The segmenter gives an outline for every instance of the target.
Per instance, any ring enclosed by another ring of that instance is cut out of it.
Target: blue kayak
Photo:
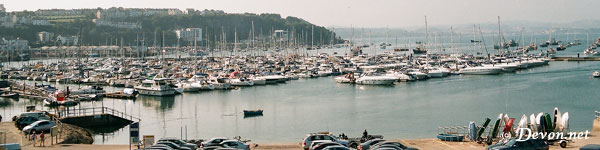
[[[462,135],[445,134],[444,134],[439,134],[438,133],[437,138],[443,141],[449,141],[458,142],[462,142],[464,138],[464,136]]]

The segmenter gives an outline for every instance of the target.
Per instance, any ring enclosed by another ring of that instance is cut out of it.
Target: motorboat
[[[376,74],[377,73],[367,73],[356,79],[356,83],[358,84],[367,85],[390,85],[394,83],[397,79],[397,78],[389,76]]]
[[[245,78],[234,78],[229,80],[232,86],[253,86],[254,84],[254,82],[250,79],[243,77]]]
[[[498,74],[502,72],[502,68],[494,66],[476,66],[472,67],[471,66],[464,68],[459,71],[460,74],[471,75],[491,75]]]
[[[152,80],[146,80],[142,81],[142,84],[134,87],[135,90],[139,92],[140,95],[159,96],[171,96],[175,95],[175,88],[171,87],[168,83],[172,80],[171,79],[165,78],[155,78]]]

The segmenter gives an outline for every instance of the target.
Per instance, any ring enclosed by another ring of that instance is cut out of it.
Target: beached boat
[[[448,134],[439,134],[438,133],[437,138],[443,141],[462,142],[464,139],[464,135],[460,135]]]

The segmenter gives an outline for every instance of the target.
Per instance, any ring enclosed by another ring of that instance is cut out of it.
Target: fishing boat
[[[462,142],[464,138],[464,135],[457,135],[451,134],[447,134],[443,133],[445,134],[439,134],[438,133],[437,138],[443,141]]]
[[[263,114],[263,110],[262,109],[258,109],[256,110],[243,110],[244,116],[245,117],[260,116],[264,115]]]
[[[49,98],[45,99],[44,100],[44,104],[50,106],[67,106],[76,105],[77,101],[72,100],[74,99],[68,99],[67,100],[66,95],[63,91],[59,90],[51,94],[49,94]]]
[[[141,85],[135,86],[134,89],[139,92],[140,95],[159,96],[171,96],[175,95],[175,89],[167,84],[169,84],[168,82],[172,79],[162,78],[155,78],[152,80],[144,80]]]

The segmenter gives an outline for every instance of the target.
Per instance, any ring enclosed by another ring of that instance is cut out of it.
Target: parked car
[[[528,149],[535,150],[548,150],[549,146],[544,140],[540,139],[530,139],[523,141],[517,141],[517,139],[512,139],[504,143],[500,142],[496,144],[488,146],[486,150],[530,150]]]
[[[186,147],[192,149],[196,149],[197,145],[195,144],[190,143],[186,143],[185,141],[175,138],[169,137],[165,138],[162,138],[157,141],[167,141],[172,142],[176,144],[177,144],[182,147]]]
[[[191,149],[186,147],[182,147],[175,143],[167,141],[160,141],[155,145],[165,145],[173,149],[180,150],[193,150]]]
[[[250,146],[247,144],[240,142],[242,141],[236,140],[226,140],[222,142],[219,144],[230,148],[233,148],[246,150],[250,150]]]
[[[201,147],[206,147],[215,146],[219,146],[221,142],[226,141],[224,140],[228,140],[228,138],[222,137],[216,137],[218,138],[213,138],[207,141],[201,142],[200,148]]]
[[[340,139],[330,134],[318,133],[311,133],[313,134],[308,134],[307,137],[304,138],[303,141],[302,145],[303,149],[308,150],[313,141],[320,140],[329,140],[333,142],[339,143],[345,146],[349,145],[348,144],[348,141],[344,140],[340,140]]]
[[[361,143],[359,147],[357,148],[360,150],[369,150],[371,146],[372,146],[381,142],[382,142],[386,141],[382,139],[374,139]]]
[[[5,150],[21,150],[21,148],[20,144],[16,143],[10,143],[6,144],[0,144],[0,149]]]
[[[401,148],[403,150],[418,150],[417,148],[409,147],[408,147],[403,144],[399,142],[389,141],[383,141],[385,142],[381,142],[377,144],[371,146],[371,150],[372,149],[382,148],[385,147],[389,145]]]
[[[23,128],[23,132],[28,133],[33,133],[31,132],[39,133],[42,131],[48,133],[48,130],[49,132],[51,128],[55,126],[55,123],[47,120],[39,120],[41,121],[37,121]]]
[[[312,150],[323,150],[325,148],[329,146],[343,146],[343,145],[338,143],[332,142],[318,143],[320,144],[315,145],[316,140],[315,142],[314,140],[313,143],[314,146],[311,147]]]
[[[329,143],[333,141],[330,140],[314,140],[316,141],[312,141],[310,147],[309,145],[309,150],[313,150],[313,146],[314,148],[315,146],[320,144],[323,143]]]
[[[174,149],[166,145],[161,144],[157,144],[143,149],[148,150],[177,150],[175,149]]]
[[[323,149],[324,150],[353,150],[344,146],[341,146],[337,145],[335,146],[329,146]]]
[[[580,150],[600,150],[600,145],[596,144],[589,144],[587,145],[586,145],[580,148]]]
[[[29,116],[24,116],[26,117],[19,117],[15,122],[15,126],[16,124],[17,128],[22,129],[22,128],[31,124],[34,122],[39,121],[38,118]]]

